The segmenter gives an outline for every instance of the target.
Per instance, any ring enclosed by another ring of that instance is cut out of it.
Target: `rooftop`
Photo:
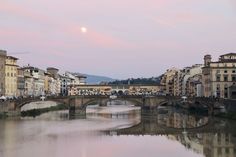
[[[18,58],[11,56],[7,56],[8,59],[18,60]]]
[[[236,56],[236,53],[229,53],[225,54],[220,56],[220,57],[229,56]]]
[[[31,66],[26,66],[21,68],[24,70],[28,69],[33,70],[39,70],[39,68]]]
[[[86,78],[88,77],[82,74],[76,74],[75,77],[82,78]]]
[[[59,69],[52,67],[48,67],[47,70],[59,70]]]

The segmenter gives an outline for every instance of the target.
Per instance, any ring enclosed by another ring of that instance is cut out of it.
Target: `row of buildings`
[[[68,95],[69,93],[68,89],[70,89],[69,86],[83,85],[86,84],[86,76],[78,74],[74,74],[67,72],[63,74],[59,74],[59,69],[51,67],[47,68],[47,70],[43,70],[39,68],[28,65],[28,66],[21,67],[17,65],[18,58],[12,56],[8,56],[6,51],[0,49],[0,96],[13,97],[18,97],[20,96],[24,97],[29,96],[52,95]]]
[[[84,85],[70,86],[68,92],[69,90],[69,95],[157,95],[160,93],[161,89],[162,88],[158,85],[143,85],[139,84],[125,85],[102,85],[101,84],[97,85],[93,85],[89,84],[91,85]]]
[[[220,56],[218,61],[212,61],[211,55],[204,55],[204,64],[196,64],[192,66],[181,69],[173,68],[167,70],[163,75],[161,80],[161,84],[163,87],[163,92],[169,95],[178,96],[202,97],[208,97],[231,98],[236,98],[236,53],[229,53]]]

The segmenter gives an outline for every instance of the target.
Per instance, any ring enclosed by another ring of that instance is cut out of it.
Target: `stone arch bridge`
[[[134,102],[134,104],[141,107],[141,109],[146,110],[150,110],[155,109],[159,106],[164,105],[172,105],[181,100],[177,97],[157,96],[118,96],[117,99],[112,99],[111,100],[109,96],[70,96],[64,97],[58,96],[60,97],[49,97],[45,100],[50,101],[52,101],[67,105],[69,110],[71,114],[80,115],[85,115],[86,113],[86,107],[89,105],[94,104],[98,104],[101,106],[107,105],[107,101],[108,102],[112,100],[122,100],[127,101]],[[40,98],[28,98],[24,99],[21,99],[3,102],[0,103],[0,113],[3,112],[7,113],[9,112],[14,113],[18,113],[19,115],[21,107],[28,103],[41,101],[40,100]]]

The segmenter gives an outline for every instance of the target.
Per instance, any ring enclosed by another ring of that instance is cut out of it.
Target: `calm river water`
[[[166,157],[236,157],[236,139],[235,122],[221,119],[210,119],[206,116],[193,115],[184,111],[168,108],[163,108],[152,114],[152,116],[145,114],[145,116],[140,116],[140,109],[131,105],[126,104],[120,105],[114,104],[106,107],[90,106],[87,109],[87,115],[86,119],[70,119],[67,111],[61,111],[45,113],[35,118],[25,118],[0,120],[0,157],[158,157],[156,156]]]

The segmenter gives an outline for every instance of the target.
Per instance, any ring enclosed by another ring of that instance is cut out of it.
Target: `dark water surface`
[[[27,118],[0,120],[0,157],[158,157],[156,156],[165,157],[236,157],[236,138],[235,121],[231,121],[219,119],[213,119],[206,116],[193,115],[186,112],[169,108],[165,108],[158,110],[158,112],[151,116],[140,116],[140,109],[131,105],[110,105],[107,107],[91,106],[87,108],[87,115],[86,119],[70,119],[67,111],[61,111],[47,113],[35,118]]]

